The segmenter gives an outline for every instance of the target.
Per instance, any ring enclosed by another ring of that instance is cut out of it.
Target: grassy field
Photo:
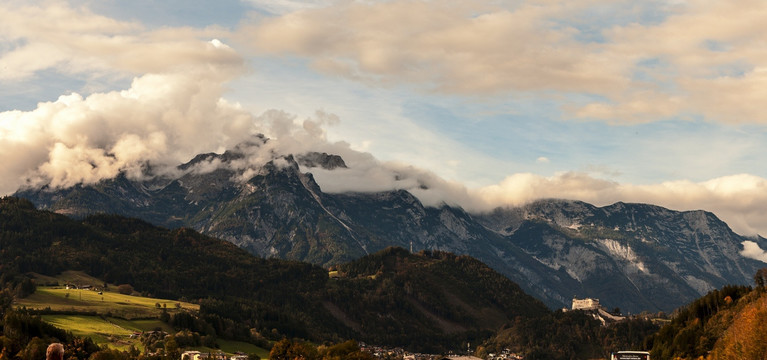
[[[175,332],[168,325],[158,320],[129,320],[110,318],[104,318],[97,316],[65,315],[42,315],[43,320],[57,327],[71,331],[75,336],[89,337],[98,345],[106,344],[111,348],[122,350],[128,350],[131,345],[139,349],[143,349],[141,342],[137,339],[131,339],[130,335],[135,332],[147,331],[159,328],[170,333]],[[220,339],[216,340],[221,349],[214,349],[203,347],[199,347],[183,350],[197,350],[203,352],[223,352],[231,354],[236,352],[253,353],[257,354],[260,358],[265,359],[269,358],[269,351],[249,343]]]
[[[130,335],[135,332],[150,331],[159,328],[171,334],[176,331],[158,318],[164,310],[171,314],[181,311],[199,312],[199,305],[195,304],[170,300],[126,295],[118,293],[114,285],[108,285],[109,291],[104,291],[100,294],[96,291],[76,289],[65,289],[64,284],[104,284],[100,281],[80,272],[69,271],[55,277],[36,275],[37,284],[48,284],[53,286],[38,286],[34,294],[14,302],[14,306],[40,310],[47,309],[75,314],[62,314],[42,315],[43,320],[57,327],[72,332],[75,336],[89,337],[99,345],[105,344],[112,348],[127,350],[131,345],[143,351],[143,346],[138,339],[131,339]],[[199,348],[194,350],[209,352],[223,351],[230,354],[235,352],[256,353],[262,358],[268,358],[268,350],[247,343],[218,339],[220,349]]]
[[[16,306],[24,306],[31,309],[44,309],[49,308],[55,311],[82,312],[94,312],[100,315],[110,315],[130,319],[159,317],[163,309],[172,314],[182,310],[199,311],[199,305],[195,304],[169,300],[125,295],[114,292],[104,292],[100,294],[96,291],[76,289],[68,289],[61,287],[41,287],[37,288],[36,292],[28,297],[17,301]]]
[[[123,320],[119,326],[115,319],[93,316],[67,315],[43,315],[42,317],[46,322],[50,323],[59,328],[71,331],[74,335],[84,337],[89,337],[97,344],[107,344],[112,348],[116,348],[122,350],[127,350],[131,344],[137,348],[142,349],[142,345],[138,339],[130,339],[129,337],[134,331],[138,330],[136,326],[123,327],[132,322]]]

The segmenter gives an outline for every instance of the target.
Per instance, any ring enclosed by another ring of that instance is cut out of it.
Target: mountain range
[[[81,184],[67,188],[38,187],[22,189],[15,196],[27,198],[38,207],[79,218],[96,213],[110,213],[139,218],[154,224],[172,228],[187,227],[230,242],[258,256],[304,261],[327,267],[353,260],[391,246],[417,250],[438,250],[475,257],[509,278],[552,308],[568,307],[573,296],[598,298],[604,306],[634,313],[645,311],[670,311],[726,284],[747,284],[764,263],[741,255],[743,241],[752,241],[767,249],[767,239],[739,236],[712,213],[704,211],[675,211],[653,205],[618,203],[600,208],[583,202],[551,199],[538,201],[519,207],[498,208],[488,213],[469,213],[456,206],[426,206],[408,191],[325,193],[310,174],[314,168],[345,172],[348,168],[340,156],[322,153],[276,156],[258,166],[241,167],[248,158],[248,152],[238,148],[219,154],[202,154],[179,166],[175,175],[149,176],[139,179],[130,178],[125,174],[93,184]]]

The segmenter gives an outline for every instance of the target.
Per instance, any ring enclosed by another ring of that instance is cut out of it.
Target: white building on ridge
[[[590,298],[582,299],[573,298],[572,303],[572,310],[596,310],[600,308],[599,300]]]

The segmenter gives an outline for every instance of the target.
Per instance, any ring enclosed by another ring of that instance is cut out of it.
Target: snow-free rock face
[[[596,297],[609,306],[618,306],[625,310],[667,310],[680,304],[680,299],[687,301],[727,284],[745,284],[749,282],[755,270],[767,264],[740,255],[745,238],[732,232],[728,226],[710,213],[702,211],[677,212],[651,205],[618,203],[600,208],[582,202],[545,200],[519,208],[499,209],[492,213],[476,218],[482,223],[521,247],[538,261],[555,271],[562,271],[566,274],[558,279],[551,277],[552,287],[572,289],[573,295]],[[557,286],[557,280],[561,280],[563,286]]]
[[[300,260],[325,265],[339,264],[394,245],[414,250],[435,249],[474,256],[516,282],[526,291],[554,308],[568,306],[573,296],[599,298],[607,308],[619,307],[625,312],[670,310],[725,284],[748,284],[757,269],[767,264],[741,256],[742,241],[751,240],[766,248],[765,239],[746,239],[734,233],[711,213],[701,211],[678,212],[651,205],[619,203],[601,208],[577,201],[543,200],[522,207],[499,209],[487,214],[470,214],[456,207],[426,207],[413,195],[403,190],[374,193],[327,194],[322,192],[310,173],[301,172],[299,165],[329,169],[346,166],[339,156],[317,153],[275,158],[260,166],[239,170],[233,165],[246,160],[243,153],[233,151],[222,154],[204,154],[179,167],[182,174],[175,178],[155,178],[151,180],[131,180],[123,176],[93,185],[81,185],[67,189],[27,189],[16,194],[28,198],[39,207],[77,216],[98,212],[115,213],[140,218],[155,224],[171,227],[186,226],[231,242],[259,256]]]

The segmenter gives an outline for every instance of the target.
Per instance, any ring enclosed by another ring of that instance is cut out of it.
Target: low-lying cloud
[[[530,174],[516,174],[508,177],[499,184],[480,189],[476,192],[484,201],[485,205],[520,204],[540,198],[559,198],[580,200],[597,205],[607,205],[619,201],[655,204],[676,210],[704,210],[711,211],[729,224],[735,231],[745,235],[767,234],[767,227],[764,223],[764,215],[767,211],[767,179],[747,174],[725,176],[701,182],[693,182],[684,180],[645,185],[637,185],[599,179],[583,173],[568,172],[549,177]]]
[[[452,205],[460,206],[470,212],[487,212],[497,207],[520,206],[539,199],[553,198],[579,200],[602,207],[619,201],[654,204],[676,210],[702,210],[711,211],[738,233],[744,235],[767,234],[764,216],[767,211],[767,179],[747,174],[731,175],[700,182],[674,181],[645,185],[637,185],[602,179],[581,172],[565,172],[549,177],[528,173],[513,174],[497,184],[476,188],[468,188],[459,183],[447,181],[428,171],[397,163],[381,163],[371,157],[360,163],[347,162],[349,169],[324,170],[310,169],[323,190],[330,192],[359,191],[385,191],[395,189],[409,190],[428,206]]]
[[[757,243],[752,241],[744,241],[742,245],[743,245],[744,249],[740,252],[742,256],[761,261],[767,263],[767,252],[761,249]]]

